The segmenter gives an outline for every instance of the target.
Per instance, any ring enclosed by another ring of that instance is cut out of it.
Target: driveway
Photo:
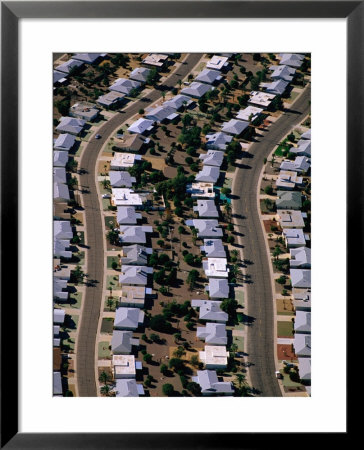
[[[300,123],[310,110],[309,102],[311,93],[311,89],[309,85],[287,112],[271,125],[260,142],[253,143],[248,152],[253,154],[253,158],[244,159],[244,167],[238,167],[235,173],[232,189],[233,199],[232,204],[239,244],[243,246],[243,257],[251,262],[246,268],[247,282],[248,314],[252,324],[248,326],[247,337],[247,361],[251,364],[249,370],[252,386],[259,391],[261,396],[274,397],[281,396],[281,390],[275,377],[274,318],[274,309],[273,296],[268,257],[257,204],[257,187],[259,178],[264,162],[264,158],[268,158],[271,151],[294,126]]]
[[[135,102],[123,112],[119,113],[101,127],[98,132],[101,136],[100,140],[91,139],[84,149],[79,167],[86,171],[80,177],[80,185],[87,188],[89,192],[83,195],[85,214],[85,222],[87,233],[87,244],[89,248],[87,252],[87,261],[88,283],[86,287],[84,302],[77,344],[77,374],[79,397],[97,397],[97,383],[95,379],[95,347],[103,290],[104,260],[104,239],[102,225],[102,218],[95,177],[95,167],[97,159],[103,145],[109,138],[113,131],[124,122],[130,118],[147,105],[161,98],[161,90],[155,89],[144,98]],[[194,67],[202,57],[202,54],[194,53],[189,54],[177,71],[169,76],[163,85],[168,89],[176,86],[178,80],[185,77]]]

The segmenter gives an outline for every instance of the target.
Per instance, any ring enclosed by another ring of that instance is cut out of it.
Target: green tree
[[[168,368],[166,364],[162,364],[160,367],[160,371],[163,375],[167,375],[168,373]]]
[[[152,361],[152,355],[148,353],[147,353],[143,356],[143,360],[148,364]]]
[[[109,374],[107,372],[103,371],[102,371],[99,376],[99,380],[100,382],[105,384],[106,386],[107,382],[109,382],[111,378]]]
[[[195,284],[197,281],[199,277],[199,273],[197,270],[193,269],[189,272],[189,273],[187,277],[187,282],[189,286],[190,291],[191,290],[194,288]]]
[[[105,384],[105,385],[101,387],[100,392],[103,396],[109,396],[110,394],[111,389],[109,385]]]
[[[171,324],[160,314],[154,316],[152,316],[150,322],[150,328],[155,331],[165,332],[169,332],[171,328]]]
[[[164,384],[162,388],[163,394],[167,396],[172,396],[174,393],[174,389],[172,385],[167,383],[168,384]]]
[[[176,372],[179,370],[183,370],[184,368],[184,362],[179,358],[173,357],[175,358],[171,358],[169,362],[169,368],[174,370]]]
[[[286,276],[283,275],[281,276],[276,280],[279,284],[284,285],[286,282]]]

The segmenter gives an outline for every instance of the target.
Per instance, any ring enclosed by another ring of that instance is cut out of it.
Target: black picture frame
[[[17,273],[19,247],[15,239],[9,243],[9,229],[14,237],[18,234],[18,118],[19,114],[18,95],[18,21],[23,18],[233,18],[345,18],[347,22],[347,214],[347,250],[360,247],[363,224],[362,210],[364,201],[362,175],[363,166],[364,122],[364,6],[364,1],[201,1],[118,1],[112,2],[94,1],[90,2],[76,1],[1,2],[1,210],[1,279],[6,281],[1,286],[1,448],[12,449],[135,449],[194,448],[199,449],[254,448],[277,447],[281,433],[161,433],[18,433],[18,393],[16,387],[18,383],[17,327],[11,324],[12,346],[5,345],[9,328],[8,316],[17,317],[18,284]],[[357,284],[357,280],[361,278],[361,265],[347,255],[347,298]],[[294,435],[294,447],[306,445],[311,436],[303,434],[299,438]],[[339,433],[334,436],[337,445],[349,437],[348,433]],[[319,433],[314,436],[315,445],[327,440],[327,436]],[[6,373],[11,365],[11,380]]]

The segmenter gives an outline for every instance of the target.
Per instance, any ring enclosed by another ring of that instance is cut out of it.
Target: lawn
[[[77,235],[80,239],[80,244],[84,245],[85,244],[84,235],[84,231],[77,231],[76,233]]]
[[[115,257],[113,256],[107,256],[107,267],[108,269],[112,269],[112,265],[114,261],[116,263],[118,268],[120,267],[119,264],[119,259],[116,255]]]
[[[119,289],[118,276],[111,275],[107,275],[106,285],[106,289],[109,290],[110,288],[115,289]]]
[[[79,309],[81,308],[82,296],[82,292],[75,292],[70,295],[70,306],[73,308]]]
[[[85,253],[84,251],[80,251],[78,252],[73,255],[80,259],[77,262],[77,264],[81,266],[84,265],[85,261]]]
[[[110,205],[110,199],[104,198],[102,198],[102,200],[103,210],[106,211],[110,209],[108,208]]]
[[[281,369],[280,372],[283,376],[284,377],[282,381],[284,387],[302,387],[302,384],[291,380],[289,374],[284,373],[283,369],[282,371]]]
[[[107,302],[109,298],[109,296],[105,296],[104,305],[104,311],[107,312],[115,312],[116,306],[116,304],[114,304],[118,301],[118,297],[114,296],[112,296],[113,304],[113,306],[111,306],[111,309],[108,305],[107,307]]]
[[[99,188],[100,192],[102,195],[105,194],[109,194],[111,193],[109,189],[105,189],[104,186],[103,181],[100,181],[99,184]]]
[[[98,343],[98,358],[101,359],[111,359],[112,355],[111,354],[111,350],[109,350],[109,347],[110,343],[108,342],[103,341]]]
[[[240,352],[244,352],[244,337],[240,336],[233,336],[233,340],[232,343],[237,345],[237,351]]]
[[[275,210],[274,212],[275,207],[275,203],[274,201],[270,201],[272,202],[270,208],[272,208],[273,209],[268,209],[266,205],[264,199],[260,200],[261,213],[264,214],[275,214]]]
[[[235,297],[238,303],[241,307],[244,307],[244,292],[241,290],[236,290],[235,295]]]
[[[114,216],[105,216],[104,219],[105,227],[108,231],[111,225],[113,228],[116,227],[117,224],[116,219]]]
[[[294,311],[294,307],[293,307],[291,299],[287,298],[285,299],[277,299],[277,314],[280,315],[293,315]]]
[[[101,333],[105,333],[110,334],[113,332],[113,325],[114,319],[112,318],[103,318],[102,320],[101,329]]]
[[[290,338],[293,337],[293,322],[291,321],[278,321],[277,324],[277,331],[278,337],[286,337]]]

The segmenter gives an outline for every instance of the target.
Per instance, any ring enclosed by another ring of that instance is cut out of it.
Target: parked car
[[[102,198],[111,198],[111,194],[102,194]]]
[[[100,134],[96,134],[95,137],[95,139],[100,139],[101,137],[101,135]]]
[[[277,379],[282,379],[283,377],[283,375],[278,371],[276,371],[275,374]]]

